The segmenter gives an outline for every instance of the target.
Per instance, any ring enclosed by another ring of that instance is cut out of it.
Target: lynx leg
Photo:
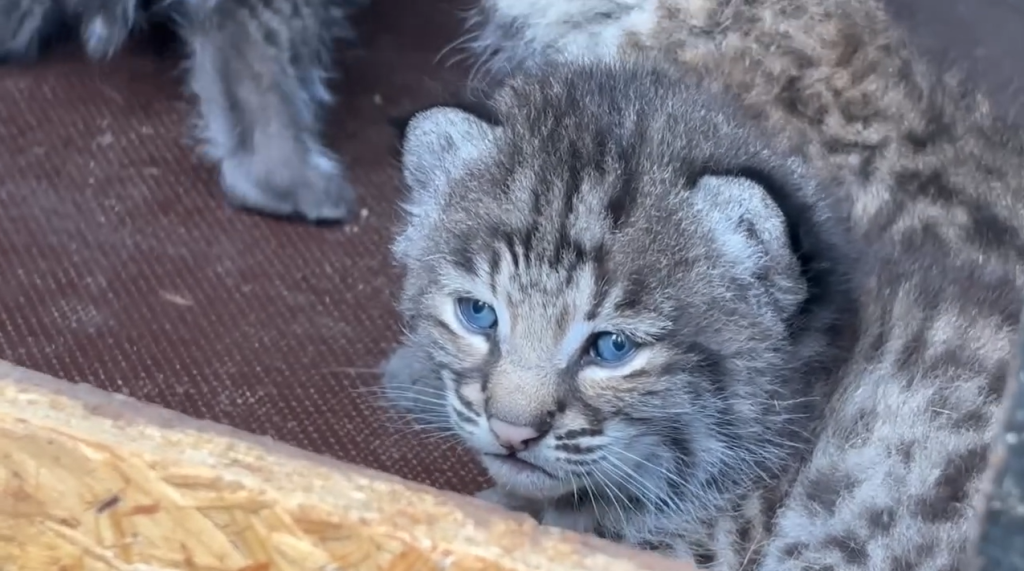
[[[314,10],[315,1],[288,10],[286,4],[238,0],[192,3],[183,31],[191,49],[190,84],[199,101],[200,125],[206,155],[219,165],[223,189],[229,202],[237,207],[274,216],[295,216],[311,221],[337,222],[347,220],[356,209],[356,197],[343,165],[321,142],[319,132],[322,108],[331,99],[322,81],[328,71],[331,36]]]

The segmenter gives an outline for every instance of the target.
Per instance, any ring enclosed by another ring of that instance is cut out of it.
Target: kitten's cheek
[[[489,346],[487,340],[478,335],[463,335],[460,339],[459,346],[466,359],[474,363],[481,363],[486,357],[489,350]]]
[[[458,392],[461,397],[467,404],[472,405],[472,412],[483,415],[484,406],[484,396],[480,383],[466,383],[458,388]]]

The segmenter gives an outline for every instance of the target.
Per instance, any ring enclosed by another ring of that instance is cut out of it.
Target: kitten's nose
[[[525,449],[529,442],[540,437],[541,433],[532,427],[516,425],[494,418],[489,419],[489,426],[499,442],[503,447],[510,448],[516,451],[521,451]]]

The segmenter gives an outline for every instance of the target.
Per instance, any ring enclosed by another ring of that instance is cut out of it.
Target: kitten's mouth
[[[521,458],[513,454],[506,455],[502,454],[498,454],[486,453],[485,455],[508,469],[515,470],[522,473],[527,473],[542,474],[550,478],[555,479],[554,475],[535,464]]]

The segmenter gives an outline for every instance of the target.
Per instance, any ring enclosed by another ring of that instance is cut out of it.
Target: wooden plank
[[[532,520],[467,497],[435,490],[388,475],[324,458],[224,426],[201,421],[85,385],[68,383],[0,361],[0,568],[4,571],[427,571],[431,570],[558,571],[692,571],[692,567],[603,541],[537,525]]]

